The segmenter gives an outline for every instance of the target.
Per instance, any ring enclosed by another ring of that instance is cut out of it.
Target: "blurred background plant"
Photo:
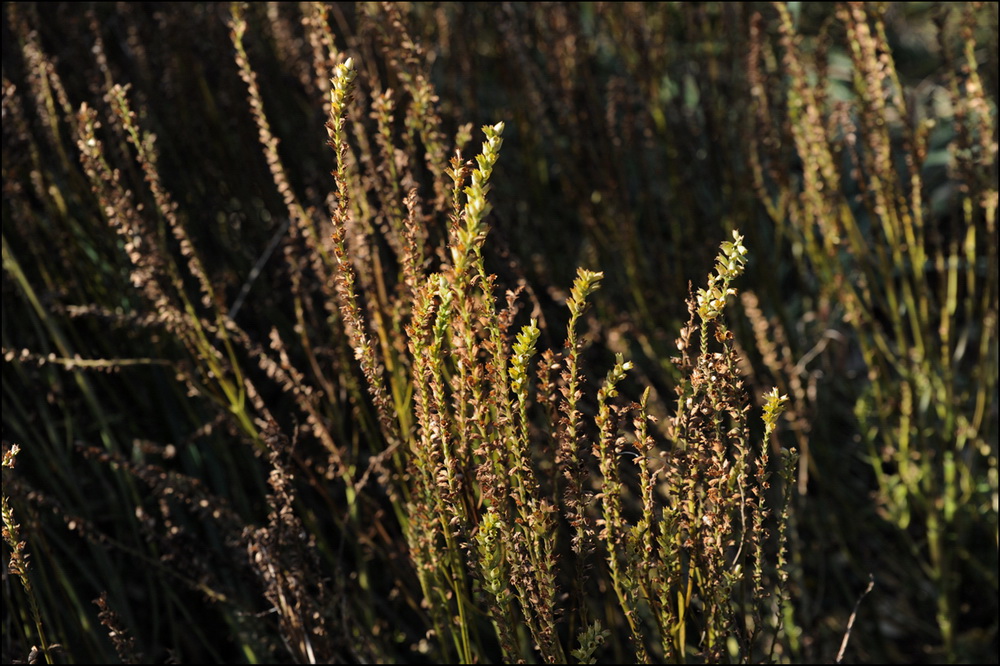
[[[691,635],[645,645],[649,659],[817,662],[835,658],[856,601],[874,575],[850,636],[847,658],[875,662],[997,661],[997,3],[662,3],[57,4],[5,3],[3,18],[3,447],[22,449],[2,491],[29,559],[30,588],[4,570],[3,660],[26,659],[35,645],[45,657],[73,661],[376,661],[643,658],[630,638],[670,609],[615,603],[643,580],[621,575],[638,540],[604,529],[610,456],[645,462],[643,425],[657,450],[677,451],[678,404],[702,354],[678,362],[677,332],[689,331],[689,282],[700,288],[721,240],[743,233],[749,257],[719,341],[759,411],[771,386],[789,398],[775,433],[733,412],[748,440],[794,449],[800,455],[788,515],[772,513],[768,527],[788,535],[787,564],[777,539],[766,542],[773,633],[752,647],[738,640],[762,631],[744,605],[728,618],[735,644],[714,645],[707,613],[687,619]],[[496,522],[501,500],[486,494],[509,465],[538,474],[525,496],[521,523]],[[643,466],[621,463],[624,524],[643,525]],[[580,538],[551,545],[510,527],[544,523],[553,506]],[[444,442],[449,427],[466,469],[429,457],[414,468],[415,441]],[[496,167],[464,161],[479,152],[480,127],[502,121],[503,152]],[[487,226],[467,228],[476,169],[487,207],[470,209]],[[669,469],[653,463],[657,498],[671,497]],[[552,588],[541,565],[551,557],[561,568]],[[537,588],[570,595],[530,605]],[[490,448],[500,441],[532,442],[527,450]],[[790,487],[773,476],[775,508]],[[509,575],[517,562],[532,562],[534,574]],[[343,67],[350,56],[358,72],[346,86]],[[487,562],[506,538],[509,558]]]

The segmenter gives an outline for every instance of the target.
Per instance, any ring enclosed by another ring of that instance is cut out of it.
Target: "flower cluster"
[[[743,245],[743,237],[734,230],[733,234],[734,242],[722,242],[720,254],[716,258],[715,274],[709,274],[708,288],[698,290],[697,297],[698,313],[704,323],[714,320],[721,314],[725,306],[726,298],[731,295],[735,295],[736,290],[730,287],[731,282],[742,274],[745,266],[747,250]]]

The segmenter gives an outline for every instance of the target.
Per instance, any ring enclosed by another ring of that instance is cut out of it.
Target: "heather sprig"
[[[701,325],[702,354],[707,353],[707,337],[708,325],[721,315],[725,307],[727,298],[736,294],[736,290],[730,286],[734,280],[742,274],[745,268],[747,251],[743,244],[743,237],[733,230],[733,241],[723,242],[715,262],[715,271],[709,275],[707,286],[698,290],[696,299]]]
[[[15,520],[13,508],[5,490],[2,496],[2,532],[3,540],[10,549],[10,554],[7,566],[9,573],[18,577],[26,595],[39,644],[37,648],[32,648],[33,655],[36,650],[41,652],[46,662],[50,664],[54,663],[52,650],[59,645],[48,644],[41,616],[29,573],[29,556],[26,551],[27,543],[22,537],[20,526]],[[8,449],[3,451],[2,467],[6,478],[6,471],[14,469],[16,457],[20,451],[20,446],[14,444]],[[5,477],[4,482],[5,488],[7,481]]]
[[[567,330],[565,350],[565,367],[561,375],[564,384],[561,408],[564,420],[559,430],[560,437],[557,459],[566,482],[565,501],[570,521],[575,531],[573,542],[574,551],[582,554],[586,549],[587,538],[586,519],[583,509],[586,502],[583,489],[582,447],[580,443],[582,432],[581,415],[577,406],[582,395],[581,386],[582,380],[579,364],[580,341],[577,330],[579,322],[587,307],[587,299],[596,292],[603,277],[603,273],[579,268],[567,304],[570,314]]]
[[[790,490],[783,488],[775,534],[779,558],[770,558],[765,525],[775,512],[767,493],[770,475],[767,448],[785,400],[773,391],[764,408],[765,435],[759,445],[753,446],[745,394],[730,333],[721,320],[727,296],[736,292],[730,283],[743,271],[746,251],[737,232],[733,243],[723,243],[715,271],[699,294],[713,297],[689,300],[690,321],[677,342],[682,355],[677,361],[683,373],[676,412],[671,421],[670,444],[655,475],[651,468],[653,444],[648,433],[647,392],[635,407],[633,439],[622,435],[620,412],[609,404],[630,365],[619,356],[598,396],[596,453],[602,478],[600,497],[602,516],[600,538],[605,545],[611,583],[629,627],[637,661],[650,661],[645,641],[648,617],[656,626],[663,657],[671,662],[695,657],[709,662],[748,659],[764,638],[764,627],[770,627],[766,643],[772,648],[781,631],[781,614],[767,608],[765,601],[775,589],[782,596],[788,580],[784,552],[788,526]],[[638,466],[638,497],[632,498],[621,472],[622,460],[634,460]],[[626,498],[640,507],[640,518],[631,526],[625,518]],[[753,590],[751,600],[739,602],[737,590],[746,585]],[[692,358],[689,351],[699,333],[701,353]],[[794,477],[793,471],[782,468],[784,483]],[[753,619],[749,626],[736,621],[739,614]],[[635,451],[624,448],[630,439]],[[794,459],[781,461],[794,468]]]
[[[624,487],[619,470],[624,441],[619,435],[619,414],[609,401],[618,396],[618,385],[633,366],[618,354],[615,363],[598,392],[598,412],[595,419],[598,431],[595,456],[598,461],[602,479],[600,498],[603,521],[603,527],[599,536],[606,545],[608,552],[607,557],[612,585],[629,627],[637,661],[641,663],[649,663],[650,659],[644,644],[644,633],[640,625],[638,567],[637,552],[629,541],[630,533],[625,519],[623,501]]]

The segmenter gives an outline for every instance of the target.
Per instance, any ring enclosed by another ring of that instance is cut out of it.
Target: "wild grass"
[[[3,19],[3,379],[4,661],[405,662],[638,662],[995,661],[997,534],[996,5],[880,5],[321,3],[54,6],[7,2]]]

